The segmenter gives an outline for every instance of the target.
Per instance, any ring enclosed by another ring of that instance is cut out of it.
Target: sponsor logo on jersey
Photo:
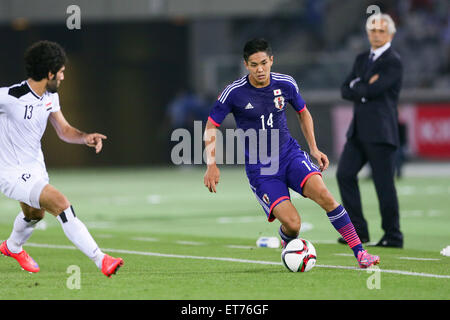
[[[263,201],[267,204],[269,205],[270,204],[270,200],[267,194],[264,194],[263,197]]]
[[[249,102],[245,107],[246,110],[251,109],[252,109],[255,107]]]

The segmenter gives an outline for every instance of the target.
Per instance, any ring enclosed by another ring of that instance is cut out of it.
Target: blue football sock
[[[337,208],[327,213],[328,218],[334,227],[341,235],[346,241],[354,253],[355,257],[357,257],[359,251],[363,251],[364,250],[362,246],[361,242],[349,217],[345,209],[340,204]]]

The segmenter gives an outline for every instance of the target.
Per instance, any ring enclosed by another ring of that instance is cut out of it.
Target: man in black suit
[[[399,215],[399,208],[394,179],[396,153],[399,146],[398,111],[397,104],[402,81],[402,65],[399,55],[391,47],[391,41],[395,33],[395,25],[388,14],[377,14],[369,17],[366,24],[366,29],[371,49],[358,55],[351,71],[340,89],[343,98],[354,102],[353,118],[347,133],[347,141],[338,164],[337,179],[344,207],[346,208],[362,242],[369,242],[368,222],[364,219],[358,183],[357,174],[367,162],[371,165],[373,179],[378,197],[384,235],[376,246],[391,247],[403,247],[403,236],[400,230]],[[338,242],[345,243],[344,239],[340,238]]]

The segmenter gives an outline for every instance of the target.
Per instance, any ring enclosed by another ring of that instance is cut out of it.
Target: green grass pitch
[[[55,219],[48,213],[25,247],[40,266],[41,272],[33,274],[23,271],[13,259],[0,257],[0,299],[129,299],[166,300],[205,299],[209,300],[234,299],[246,300],[311,299],[450,299],[450,258],[442,256],[439,252],[450,243],[450,185],[448,177],[434,178],[420,178],[406,177],[397,181],[401,212],[401,225],[405,238],[405,249],[369,248],[370,252],[381,256],[380,269],[359,270],[351,250],[346,246],[337,244],[338,234],[329,222],[324,212],[313,202],[291,193],[292,200],[301,215],[304,228],[301,237],[311,240],[317,249],[318,258],[316,267],[308,273],[290,273],[280,262],[281,249],[256,248],[256,239],[261,236],[277,236],[278,222],[269,223],[249,187],[243,168],[222,168],[217,194],[210,194],[203,185],[204,168],[185,169],[165,168],[50,170],[51,183],[64,193],[73,205],[78,217],[85,223],[101,248],[107,253],[124,258],[126,264],[110,279],[106,278],[87,257],[74,248]],[[361,179],[361,191],[372,240],[377,241],[382,235],[376,195],[371,181]],[[10,234],[13,221],[19,210],[17,202],[0,195],[0,239],[6,239]],[[334,176],[325,172],[324,178],[331,192],[340,200]],[[72,265],[79,270],[79,288],[71,286],[74,274],[69,272]]]

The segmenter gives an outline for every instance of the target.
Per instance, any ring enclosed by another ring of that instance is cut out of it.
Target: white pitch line
[[[425,261],[438,261],[442,259],[432,258],[424,258],[408,257],[399,257],[396,259],[408,260]]]
[[[235,258],[219,257],[192,256],[188,255],[166,254],[160,253],[118,249],[103,248],[100,250],[104,251],[127,254],[132,254],[146,256],[151,256],[171,258],[186,259],[208,260],[221,261],[245,263],[268,265],[282,265],[282,263],[278,262],[255,260],[237,259]],[[387,273],[423,277],[446,279],[450,279],[450,275],[440,275],[405,271],[401,270],[396,270],[376,269],[376,271]],[[27,246],[56,249],[62,249],[79,250],[73,246],[61,245],[40,244],[34,243],[29,243],[25,245]],[[343,269],[359,271],[366,271],[371,269],[361,269],[356,267],[346,266],[322,265],[316,265],[316,267],[323,268]]]

